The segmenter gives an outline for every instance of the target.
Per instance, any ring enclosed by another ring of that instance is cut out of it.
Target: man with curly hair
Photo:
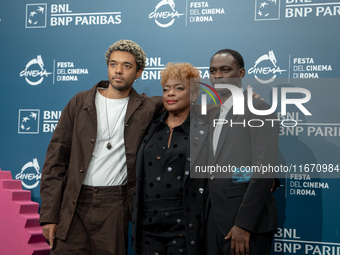
[[[158,97],[149,98],[144,94],[138,94],[132,87],[134,81],[140,77],[145,66],[146,56],[140,46],[130,40],[120,40],[109,47],[106,53],[106,60],[108,67],[108,81],[101,81],[89,90],[78,93],[72,98],[63,111],[48,148],[42,173],[41,186],[41,197],[42,201],[40,217],[40,223],[43,227],[44,238],[48,239],[52,250],[50,254],[103,254],[122,255],[127,254],[127,247],[128,223],[131,217],[133,195],[136,180],[135,173],[135,160],[137,150],[146,129],[153,118],[163,111],[162,98]]]

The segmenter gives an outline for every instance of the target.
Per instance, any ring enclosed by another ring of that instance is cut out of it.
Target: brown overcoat
[[[74,214],[82,184],[92,156],[96,140],[97,128],[97,117],[95,105],[95,95],[98,87],[108,88],[108,81],[101,81],[89,90],[81,92],[74,96],[67,105],[61,114],[60,119],[48,147],[45,161],[42,172],[40,195],[42,199],[40,217],[40,224],[54,223],[58,224],[56,237],[62,240],[66,239],[67,233]],[[136,153],[144,133],[152,119],[163,111],[162,97],[148,97],[144,94],[139,94],[132,88],[127,108],[124,125],[124,139],[126,155],[127,171],[127,184],[130,219],[136,178],[135,170]]]

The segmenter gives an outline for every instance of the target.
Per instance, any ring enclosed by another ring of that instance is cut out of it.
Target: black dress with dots
[[[183,219],[184,215],[183,202],[183,177],[185,173],[185,166],[187,146],[189,138],[190,127],[189,118],[180,125],[173,129],[170,146],[168,148],[168,142],[170,131],[169,127],[165,122],[167,115],[165,115],[160,121],[154,133],[146,145],[144,150],[143,179],[143,195],[144,201],[142,214],[141,227],[143,228],[144,250],[148,250],[143,254],[162,254],[166,248],[168,254],[169,248],[174,250],[171,254],[181,254],[185,253],[185,228]],[[153,246],[162,246],[162,242],[164,247],[160,250],[161,247],[150,247]]]
[[[138,255],[179,255],[186,254],[205,255],[205,232],[204,227],[205,219],[206,179],[190,179],[191,160],[190,155],[190,147],[201,151],[209,130],[208,126],[197,118],[190,116],[179,126],[173,129],[170,146],[168,144],[170,129],[165,122],[169,112],[165,112],[151,123],[144,137],[137,154],[136,165],[136,186],[132,214],[132,235],[131,240],[134,249]],[[194,161],[204,157],[197,155]],[[193,138],[191,146],[190,134]]]

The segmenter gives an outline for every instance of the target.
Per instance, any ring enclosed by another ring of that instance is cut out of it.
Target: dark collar
[[[190,133],[190,113],[189,115],[185,121],[179,126],[175,127],[174,130],[178,129],[179,130],[183,130],[188,136]],[[169,126],[165,122],[169,115],[169,113],[170,112],[166,111],[165,112],[161,114],[159,123],[157,128],[156,129],[157,132],[160,128],[165,126],[165,127]]]

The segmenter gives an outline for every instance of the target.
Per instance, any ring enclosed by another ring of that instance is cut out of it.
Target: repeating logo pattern
[[[179,17],[185,14],[179,14],[175,9],[175,5],[174,0],[161,0],[156,6],[154,11],[149,14],[149,19],[154,19],[156,24],[161,27],[165,28],[170,26],[174,24],[175,18],[181,18]]]
[[[259,82],[263,84],[267,84],[273,82],[277,76],[277,74],[282,74],[282,72],[286,72],[288,70],[282,70],[277,64],[277,60],[276,58],[273,50],[272,50],[268,52],[269,53],[261,56],[256,60],[254,66],[248,70],[248,74],[254,74],[255,79]]]
[[[41,173],[39,172],[40,168],[37,158],[33,158],[33,160],[29,162],[28,162],[22,167],[21,172],[16,175],[15,178],[15,179],[20,180],[22,181],[22,185],[27,189],[33,189],[37,187],[41,178]]]
[[[47,20],[47,4],[45,3],[42,3],[38,4],[27,4],[26,7],[26,28],[46,28]]]
[[[255,20],[279,20],[280,18],[280,0],[255,0]]]
[[[35,58],[29,61],[26,65],[24,70],[20,72],[20,77],[25,77],[26,82],[31,85],[34,86],[41,84],[44,78],[53,73],[47,72],[44,68],[44,63],[42,58],[41,55],[37,55],[37,58]]]
[[[20,109],[19,112],[18,129],[18,133],[21,134],[38,134],[39,132],[39,122],[40,110],[36,109]]]

